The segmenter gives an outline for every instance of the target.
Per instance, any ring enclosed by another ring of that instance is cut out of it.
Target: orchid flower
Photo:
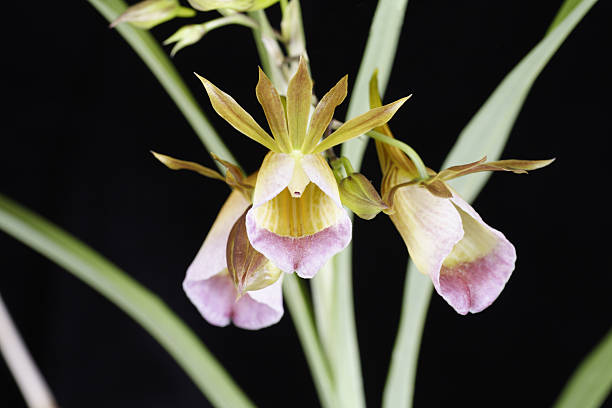
[[[238,168],[215,157],[228,168],[227,176],[223,177],[214,170],[202,166],[196,163],[175,159],[165,155],[154,153],[155,157],[168,167],[175,170],[185,169],[197,172],[205,176],[226,181],[234,190],[221,209],[202,246],[187,271],[183,286],[188,297],[204,318],[211,324],[218,326],[226,326],[232,321],[237,327],[254,330],[263,328],[277,323],[283,315],[282,288],[282,271],[271,262],[248,247],[244,225],[245,212],[251,204],[248,189],[255,176],[243,179]],[[251,269],[244,269],[245,263]]]
[[[294,272],[304,278],[312,278],[329,258],[347,246],[351,239],[352,227],[351,222],[341,203],[337,182],[322,152],[386,123],[406,100],[406,97],[393,103],[375,108],[347,122],[322,141],[320,141],[333,116],[335,108],[343,101],[347,93],[347,76],[343,77],[319,102],[311,115],[312,83],[305,60],[301,58],[297,71],[289,82],[285,104],[267,76],[260,70],[256,92],[257,98],[263,109],[273,136],[269,135],[236,101],[204,78],[200,77],[216,112],[240,132],[266,147],[270,152],[265,156],[257,177],[253,194],[253,206],[246,215],[246,228],[252,246],[285,272]]]
[[[487,225],[468,203],[463,200],[445,181],[478,171],[511,171],[517,173],[524,173],[550,164],[553,160],[506,160],[485,163],[486,158],[470,164],[452,167],[437,174],[428,168],[429,178],[422,180],[413,162],[398,148],[376,141],[376,147],[383,175],[381,190],[384,200],[391,208],[389,215],[405,242],[412,260],[420,272],[429,275],[437,292],[460,314],[480,312],[491,304],[499,295],[513,272],[516,258],[515,248],[502,233]],[[370,83],[370,104],[373,109],[381,104],[375,75]],[[389,126],[385,125],[375,130],[393,138]]]

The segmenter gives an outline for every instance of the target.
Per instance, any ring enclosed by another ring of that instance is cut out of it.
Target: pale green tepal
[[[196,14],[195,10],[180,6],[178,0],[146,0],[129,7],[110,24],[111,28],[121,23],[128,22],[137,27],[145,29],[149,29],[157,25],[170,20],[176,17],[192,17]]]

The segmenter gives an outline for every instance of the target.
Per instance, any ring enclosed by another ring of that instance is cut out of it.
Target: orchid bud
[[[371,220],[380,212],[384,210],[388,210],[389,206],[382,200],[379,194],[368,179],[363,175],[359,173],[353,173],[340,181],[339,186],[340,196],[342,203],[362,219]]]
[[[246,215],[248,209],[243,214],[236,222],[232,228],[229,235],[226,248],[226,258],[228,271],[237,289],[240,296],[246,292],[262,289],[275,283],[283,272],[273,264],[262,254],[253,248],[248,237],[246,227]]]
[[[203,11],[208,11],[222,9],[228,9],[238,11],[252,11],[266,8],[279,1],[280,0],[188,0],[189,4],[195,9]]]
[[[128,22],[139,28],[149,29],[157,25],[177,17],[193,17],[196,13],[194,10],[180,6],[178,0],[145,0],[127,8],[120,16],[111,23],[110,27],[114,27],[121,23]]]
[[[187,46],[198,42],[204,35],[213,30],[220,27],[232,24],[242,25],[253,28],[258,28],[257,23],[249,17],[240,13],[234,13],[226,16],[211,20],[201,24],[193,24],[183,26],[170,37],[164,41],[164,45],[176,43],[171,52],[173,57],[178,51]]]

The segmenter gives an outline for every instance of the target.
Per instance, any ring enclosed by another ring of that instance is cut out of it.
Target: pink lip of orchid
[[[246,225],[248,236],[252,246],[285,272],[295,272],[303,278],[312,278],[329,258],[347,246],[351,239],[352,227],[350,219],[342,207],[337,183],[331,170],[322,154],[325,150],[358,136],[387,122],[408,98],[403,98],[393,103],[373,109],[347,122],[322,141],[320,141],[332,118],[336,107],[343,101],[347,93],[347,76],[343,78],[319,101],[311,116],[312,82],[303,57],[296,73],[289,82],[285,107],[278,93],[264,73],[260,70],[256,93],[267,119],[273,137],[260,127],[248,113],[233,99],[200,76],[215,111],[239,131],[269,149],[258,174],[253,197],[253,206],[247,214]]]
[[[388,214],[404,240],[413,261],[420,272],[429,275],[437,292],[460,314],[477,313],[488,307],[499,295],[513,272],[516,258],[515,248],[502,233],[488,226],[467,202],[462,199],[445,181],[475,172],[486,171],[511,171],[515,173],[524,173],[546,166],[554,160],[505,160],[485,163],[486,158],[469,164],[452,167],[437,173],[427,168],[430,177],[422,181],[415,166],[407,156],[397,148],[377,141],[376,146],[383,174],[381,189],[384,200],[391,208]],[[373,108],[381,105],[375,74],[370,83],[370,103]],[[388,126],[384,125],[376,130],[388,136],[393,137]]]
[[[239,299],[238,292],[227,270],[226,249],[228,238],[233,225],[244,212],[250,204],[241,192],[235,190],[230,195],[220,212],[197,255],[187,271],[186,277],[183,283],[183,287],[188,297],[205,319],[210,323],[217,326],[226,326],[232,321],[237,327],[254,330],[260,329],[277,323],[283,315],[282,290],[282,277],[271,285],[259,290],[245,292]]]

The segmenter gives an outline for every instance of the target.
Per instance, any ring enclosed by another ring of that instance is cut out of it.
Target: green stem
[[[185,371],[215,407],[236,407],[245,408],[254,406],[198,338],[167,306],[163,301],[99,254],[66,232],[32,212],[5,197],[0,194],[0,228],[64,268],[102,294],[128,314],[156,339]]]
[[[149,32],[134,27],[127,23],[122,23],[115,28],[146,64],[156,77],[181,111],[209,152],[213,152],[224,159],[237,164],[236,160],[232,154],[226,147],[199,107],[193,96],[164,51]],[[88,0],[109,22],[115,20],[118,15],[125,10],[126,6],[122,0]],[[225,168],[217,162],[220,170],[225,174]]]
[[[287,304],[307,359],[321,403],[324,407],[335,408],[339,406],[334,382],[335,378],[330,368],[330,362],[322,346],[321,341],[313,320],[312,304],[308,300],[307,291],[296,276],[292,275],[286,277],[283,285],[285,301]],[[267,49],[263,43],[263,37],[270,34],[271,27],[265,13],[261,11],[249,13],[252,18],[256,19],[262,30],[253,30],[254,38],[264,70],[278,90],[282,92],[283,87],[286,87],[287,81],[276,65],[272,62]]]
[[[330,370],[329,363],[326,358],[321,344],[315,328],[312,311],[312,306],[308,298],[307,291],[303,283],[294,273],[284,277],[283,287],[285,296],[284,297],[290,312],[310,368],[312,372],[314,381],[322,406],[329,408],[337,408],[336,398],[334,394],[334,382]]]
[[[373,130],[366,133],[367,136],[376,140],[390,145],[398,148],[408,155],[408,156],[415,165],[419,173],[420,179],[424,180],[428,178],[427,170],[422,160],[415,150],[407,144],[396,139],[379,132]]]

